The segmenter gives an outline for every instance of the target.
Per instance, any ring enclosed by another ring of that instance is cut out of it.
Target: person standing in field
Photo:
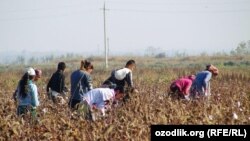
[[[189,100],[190,91],[192,84],[193,80],[194,82],[195,76],[196,75],[190,75],[190,76],[179,78],[181,79],[178,79],[171,83],[170,89],[172,93],[173,92],[174,95],[172,96],[177,96],[178,99],[184,99]]]
[[[17,96],[18,104],[17,111],[17,115],[20,116],[26,115],[29,111],[30,112],[32,116],[32,120],[37,120],[37,116],[36,109],[38,105],[39,107],[39,101],[37,87],[34,82],[35,76],[35,70],[32,68],[28,68],[26,73],[24,74],[19,83],[18,91]]]
[[[71,80],[70,78],[71,86],[71,96],[68,104],[71,109],[77,109],[77,106],[75,105],[79,104],[82,100],[83,95],[89,91],[89,90],[93,89],[92,80],[91,76],[90,75],[92,72],[94,68],[92,63],[90,61],[86,60],[84,61],[82,60],[81,62],[80,69],[74,71],[71,75]]]
[[[212,76],[217,76],[219,74],[219,70],[214,66],[211,64],[209,65],[207,65],[205,70],[197,73],[191,89],[192,93],[192,96],[193,98],[203,96],[210,96],[211,94],[210,85],[210,81],[212,78]]]
[[[34,80],[34,82],[36,82],[40,79],[42,75],[42,71],[39,69],[35,69],[35,75],[36,73]],[[17,101],[18,89],[20,84],[20,80],[18,83],[18,85],[14,93],[13,94],[13,98],[16,102]],[[38,92],[39,94],[39,91]]]
[[[67,88],[65,86],[65,77],[64,72],[66,68],[66,64],[63,62],[59,62],[57,67],[57,71],[54,73],[53,74],[50,79],[47,85],[47,92],[49,99],[52,99],[53,103],[57,103],[57,97],[61,96],[65,97],[65,92],[67,92]]]
[[[82,99],[82,107],[84,110],[85,119],[91,120],[94,121],[98,119],[98,113],[101,113],[101,117],[107,116],[106,115],[106,111],[110,109],[112,105],[112,104],[115,100],[119,100],[123,98],[124,94],[124,88],[120,86],[117,86],[117,87],[113,89],[107,88],[96,88],[91,90],[85,94],[84,95]]]

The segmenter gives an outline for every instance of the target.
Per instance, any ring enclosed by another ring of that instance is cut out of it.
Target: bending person
[[[97,113],[94,111],[97,111],[101,113],[101,117],[105,116],[107,110],[111,107],[113,102],[116,100],[121,100],[124,95],[124,88],[119,86],[113,89],[107,88],[97,88],[90,91],[86,93],[83,97],[83,106],[85,110],[84,113],[86,119],[94,121],[94,120],[98,119],[97,114],[95,117],[94,113]]]
[[[210,96],[211,94],[210,85],[210,81],[212,78],[212,76],[217,76],[219,72],[217,68],[214,66],[210,64],[211,65],[207,65],[205,70],[200,72],[196,74],[196,77],[194,81],[191,89],[192,93],[192,97],[195,98],[193,97],[206,96]]]
[[[190,91],[192,84],[193,80],[194,82],[195,76],[196,75],[190,75],[190,76],[179,78],[181,79],[178,79],[173,82],[172,83],[170,87],[171,92],[175,93],[174,94],[173,96],[177,96],[178,99],[184,99],[189,100]]]
[[[113,85],[114,87],[117,86],[125,87],[126,83],[127,84],[129,88],[134,89],[132,77],[132,72],[136,66],[135,61],[133,60],[129,60],[126,64],[124,68],[119,69],[115,70],[112,71],[111,75],[108,79],[104,81],[103,85],[106,86],[104,85],[108,86]]]

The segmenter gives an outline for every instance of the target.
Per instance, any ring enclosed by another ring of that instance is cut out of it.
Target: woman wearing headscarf
[[[32,120],[37,120],[37,118],[36,107],[39,106],[39,101],[37,87],[34,82],[35,75],[35,70],[32,68],[28,68],[26,72],[21,79],[19,83],[18,91],[17,96],[18,104],[17,111],[17,115],[20,116],[25,115],[29,112],[31,112],[32,116]]]
[[[196,76],[196,77],[193,83],[192,88],[192,97],[206,96],[210,96],[211,94],[210,85],[210,81],[212,78],[212,76],[217,76],[219,74],[219,70],[214,66],[211,64],[209,65],[207,65],[205,70],[197,73]]]
[[[191,75],[189,76],[183,77],[179,79],[178,79],[173,82],[172,83],[170,87],[171,92],[173,92],[174,96],[177,96],[179,98],[183,98],[189,100],[190,90],[190,89],[192,85],[193,80],[195,79],[195,75]]]
[[[42,71],[39,69],[35,69],[35,75],[34,82],[36,82],[40,79],[42,75]],[[20,81],[19,81],[16,89],[14,93],[13,94],[13,98],[15,102],[17,101],[18,91],[19,93],[18,88],[19,90]],[[38,92],[39,94],[39,91]]]

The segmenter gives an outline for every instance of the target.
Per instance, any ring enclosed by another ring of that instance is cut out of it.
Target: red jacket
[[[173,83],[179,88],[181,93],[185,95],[189,95],[189,92],[192,85],[192,80],[187,78],[181,78],[177,80],[172,83],[173,85]]]

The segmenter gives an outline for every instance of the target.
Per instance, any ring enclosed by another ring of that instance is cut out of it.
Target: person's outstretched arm
[[[133,87],[132,73],[133,72],[129,72],[126,76],[126,81],[129,87]]]
[[[54,74],[53,74],[50,79],[47,85],[47,89],[46,87],[47,93],[49,92],[49,88],[51,88],[52,82],[52,81],[54,78]]]
[[[90,75],[86,75],[87,83],[86,82],[87,86],[88,91],[93,89],[92,79]]]
[[[29,87],[31,87],[31,97],[32,95],[31,100],[31,105],[34,107],[40,106],[39,105],[38,95],[37,86],[34,84],[33,84]]]
[[[203,85],[205,92],[207,91],[209,86],[209,82],[212,76],[212,73],[208,72],[205,77],[204,80]]]

